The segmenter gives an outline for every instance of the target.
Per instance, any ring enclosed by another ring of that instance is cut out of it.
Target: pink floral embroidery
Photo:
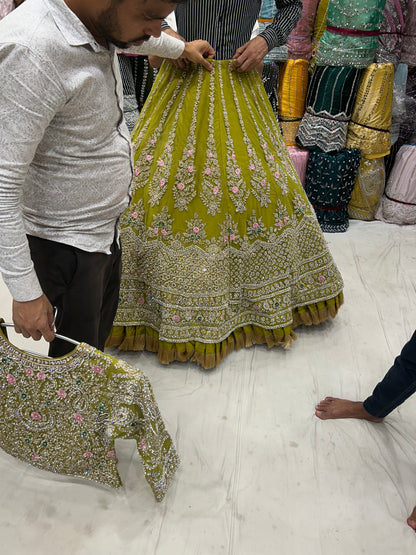
[[[289,219],[286,215],[284,218],[284,222],[286,223],[290,220]]]
[[[137,219],[138,218],[138,214],[137,212],[133,212],[131,215],[131,216],[133,219]]]
[[[154,145],[155,142],[152,138],[150,141],[150,144]]]
[[[199,232],[199,228],[195,226],[194,228],[193,226],[193,233],[195,233],[195,234]]]
[[[252,154],[252,150],[250,147],[248,150],[249,155],[250,154]]]
[[[88,451],[83,454],[83,455],[85,458],[89,458],[92,457],[92,453]]]
[[[266,181],[264,178],[261,182],[261,185],[264,186],[266,185]]]
[[[38,374],[37,372],[36,378],[39,380],[44,380],[46,377],[45,373],[41,372],[39,372]]]
[[[179,190],[183,190],[185,187],[186,186],[182,183],[179,183],[177,186],[177,187]]]
[[[235,186],[232,188],[232,192],[235,194],[237,194],[239,190],[237,186]]]
[[[213,189],[213,194],[216,195],[217,195],[219,191],[218,187],[215,186]]]
[[[34,373],[34,371],[32,369],[28,368],[25,371],[27,376],[29,377],[33,377]]]
[[[220,317],[221,320],[224,320],[225,316],[224,314],[221,314]]]
[[[157,235],[159,230],[157,229],[159,228],[154,228],[153,231],[154,234]]]
[[[191,173],[194,171],[194,170],[193,166],[188,166],[188,172]]]
[[[188,155],[193,155],[193,150],[189,149],[191,150],[188,150]]]
[[[101,367],[97,365],[94,365],[92,368],[94,372],[99,373],[97,374],[101,374],[103,371]]]
[[[164,186],[166,182],[166,180],[165,179],[161,179],[160,182],[160,186]]]
[[[280,178],[280,173],[279,172],[275,172],[274,176],[275,176],[276,179]]]
[[[254,222],[252,227],[254,228],[252,229],[257,229],[259,226],[260,225],[256,222]]]
[[[209,158],[213,158],[215,156],[210,152],[208,155]]]
[[[253,309],[257,311],[258,309],[259,311],[259,309],[258,305],[254,305],[253,308]]]
[[[38,461],[40,457],[38,456],[40,455],[34,454],[32,456],[32,460],[37,461]]]
[[[79,423],[83,421],[83,417],[78,413],[75,413],[73,416],[76,422],[80,422]]]
[[[111,450],[107,452],[107,456],[112,457],[116,456],[115,455],[115,451],[113,450]]]
[[[142,138],[143,136],[143,132],[140,132],[139,134],[139,138]]]
[[[210,168],[206,168],[205,170],[205,174],[208,175],[210,175],[211,171]]]
[[[7,380],[9,384],[14,384],[16,381],[15,377],[13,375],[9,374],[7,376]]]
[[[233,155],[231,156],[234,161],[236,158],[235,154],[231,154]]]
[[[68,395],[67,394],[64,390],[60,389],[57,391],[57,395],[61,398],[63,399],[64,398]]]
[[[272,160],[273,161],[274,160],[274,156],[272,153],[269,157],[271,161]]]
[[[230,234],[230,240],[233,241],[235,240],[235,235],[234,234]]]
[[[32,412],[31,415],[32,419],[37,421],[41,419],[41,415],[40,414],[36,412]]]
[[[152,160],[152,156],[151,155],[147,155],[146,157],[146,161],[150,162]]]
[[[145,298],[141,297],[138,299],[138,303],[140,304],[144,304],[144,299]]]
[[[224,236],[224,242],[228,242],[228,237],[226,236]]]
[[[167,235],[167,231],[164,229],[161,230],[161,235],[164,236],[166,236]]]
[[[166,150],[171,151],[171,146],[170,145],[166,145]]]
[[[255,165],[254,164],[250,164],[249,168],[251,169],[249,170],[255,170]]]
[[[321,283],[325,281],[325,277],[321,275],[322,276],[319,276],[318,280],[320,281],[318,282],[322,282]]]
[[[158,165],[162,167],[163,165],[164,167],[164,161],[163,160],[159,160],[158,163]]]
[[[235,173],[237,174],[235,175],[240,175],[241,173],[241,172],[240,168],[236,168]]]
[[[262,145],[263,149],[266,149],[267,148],[267,144],[265,143]]]
[[[146,450],[146,444],[144,440],[141,440],[140,444],[140,448],[143,450]]]
[[[299,200],[297,203],[298,206],[301,206],[302,204],[301,200],[300,202]]]
[[[179,322],[180,319],[178,315],[174,315],[176,316],[173,316],[173,320],[176,322]]]
[[[137,177],[140,173],[140,170],[138,169],[139,168],[135,169],[135,174]]]
[[[279,221],[278,224],[280,228],[283,226],[283,222],[281,221]]]

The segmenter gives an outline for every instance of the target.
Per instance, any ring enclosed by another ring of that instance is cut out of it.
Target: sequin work
[[[171,439],[165,428],[148,379],[142,372],[85,344],[81,344],[65,357],[54,359],[28,354],[14,347],[8,340],[0,327],[0,447],[9,454],[43,470],[87,479],[116,488],[122,485],[118,471],[114,442],[116,438],[135,439],[142,461],[145,476],[157,500],[162,500],[179,461]]]
[[[290,344],[294,325],[318,323],[330,315],[335,316],[342,299],[342,281],[283,141],[260,79],[255,71],[241,74],[229,71],[229,61],[214,61],[212,73],[196,66],[189,71],[177,70],[168,64],[163,65],[133,134],[136,174],[131,205],[122,218],[123,271],[119,307],[109,345],[120,345],[121,349],[154,350],[165,363],[175,360],[196,360],[206,367],[214,366],[233,349],[258,343]]]

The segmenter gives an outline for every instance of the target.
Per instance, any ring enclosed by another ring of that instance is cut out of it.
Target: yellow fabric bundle
[[[392,63],[373,63],[364,71],[357,95],[348,129],[346,148],[357,148],[361,150],[363,157],[370,158],[383,157],[390,153],[391,140],[390,131],[392,116],[392,109],[394,74],[394,67]]]
[[[379,204],[385,185],[385,170],[384,157],[372,159],[364,158],[361,161],[356,181],[348,208],[348,214],[350,218],[367,221],[374,220],[377,208]]]
[[[303,59],[288,59],[282,67],[279,79],[278,98],[278,110],[279,120],[281,124],[283,135],[286,145],[291,146],[296,146],[295,138],[297,134],[301,120],[305,111],[306,98],[308,82],[308,61]]]

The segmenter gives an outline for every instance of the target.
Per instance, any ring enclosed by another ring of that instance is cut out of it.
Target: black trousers
[[[57,311],[55,323],[57,333],[81,342],[85,342],[101,350],[110,332],[117,308],[121,274],[121,250],[114,241],[110,255],[96,252],[87,252],[68,245],[28,235],[31,256],[42,290]],[[50,343],[49,356],[55,357],[62,356],[74,349],[73,345],[60,339],[55,339]]]
[[[404,346],[399,356],[396,357],[393,365],[384,377],[382,381],[375,387],[373,394],[364,401],[364,408],[372,415],[378,417],[383,418],[401,404],[416,391],[416,332],[414,332],[411,338]]]

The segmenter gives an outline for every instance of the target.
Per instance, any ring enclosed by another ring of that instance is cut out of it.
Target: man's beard
[[[119,26],[117,20],[117,7],[113,4],[106,10],[100,14],[95,24],[97,30],[101,37],[107,41],[115,45],[117,48],[124,49],[136,42],[145,41],[149,39],[149,35],[143,35],[128,42],[124,42],[119,40],[114,37],[114,34],[119,34]]]

